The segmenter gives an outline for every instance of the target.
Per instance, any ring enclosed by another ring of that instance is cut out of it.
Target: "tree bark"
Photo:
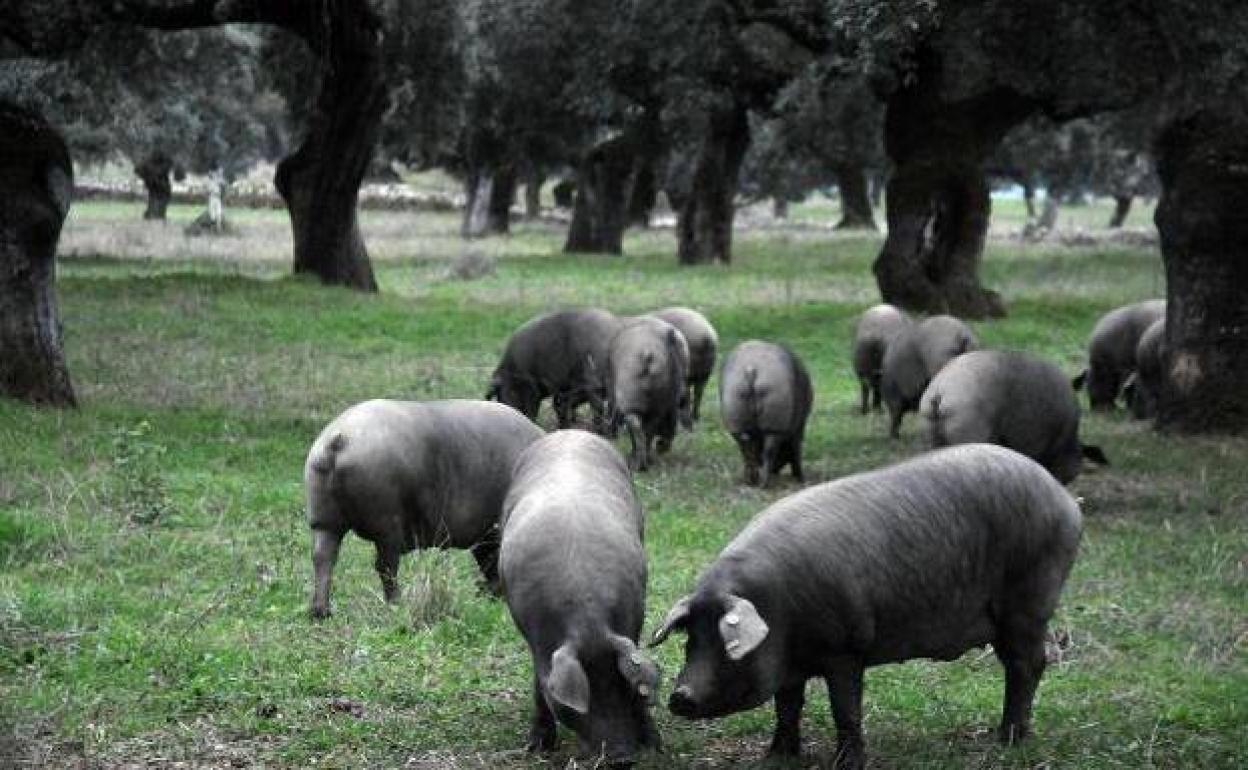
[[[1029,221],[1034,220],[1036,216],[1035,201],[1035,186],[1028,180],[1022,181],[1023,194],[1027,215]]]
[[[740,168],[750,142],[748,115],[744,106],[736,105],[731,109],[711,115],[706,135],[702,139],[697,155],[689,193],[681,205],[678,223],[678,259],[681,264],[731,263],[732,229]]]
[[[524,198],[525,210],[525,218],[529,220],[535,220],[541,217],[541,190],[545,180],[545,174],[537,170],[530,170],[526,177]]]
[[[143,218],[147,220],[166,220],[167,211],[172,195],[172,185],[170,177],[173,165],[171,159],[162,152],[156,152],[149,155],[141,162],[135,165],[135,171],[145,186],[148,195]]]
[[[863,229],[876,230],[865,172],[861,166],[848,164],[836,166],[834,172],[839,191],[843,217],[834,229]]]
[[[1114,197],[1115,203],[1115,210],[1109,222],[1108,227],[1112,229],[1120,228],[1123,226],[1132,206],[1133,200],[1133,195],[1118,195]]]
[[[774,218],[778,220],[784,220],[788,218],[789,202],[784,196],[777,196],[773,198],[772,214]]]
[[[1036,226],[1043,232],[1050,232],[1055,228],[1059,211],[1061,196],[1060,191],[1054,187],[1049,187],[1046,192],[1044,203]]]
[[[1025,118],[1034,108],[1029,101],[1010,92],[991,93],[961,102],[940,102],[940,75],[931,62],[924,62],[916,82],[892,95],[886,108],[885,147],[896,168],[887,188],[887,237],[873,267],[883,300],[909,310],[930,313],[949,313],[968,318],[1003,317],[1006,307],[997,293],[980,285],[979,269],[991,211],[991,203],[983,162],[1008,129]]]
[[[494,176],[488,199],[487,220],[486,224],[487,234],[494,235],[504,235],[510,233],[510,211],[515,199],[517,184],[515,171],[510,168],[502,168]]]
[[[624,138],[616,138],[594,148],[587,153],[581,162],[575,189],[573,216],[564,247],[566,253],[622,254],[623,233],[627,224],[627,210],[632,181],[633,153]]]
[[[73,188],[72,167],[63,138],[40,115],[0,101],[0,395],[42,405],[75,406],[76,400],[63,354],[61,330],[55,292],[55,252],[62,225],[69,208]]]
[[[322,85],[301,147],[279,163],[274,181],[289,210],[294,238],[294,272],[316,275],[323,283],[374,292],[378,289],[357,218],[358,191],[373,154],[388,96],[381,75],[380,20],[365,1],[328,3],[320,24],[301,32],[324,59]]]
[[[628,209],[628,225],[648,229],[653,211],[657,203],[658,188],[654,160],[649,158],[639,157],[634,169],[633,180],[629,196]]]
[[[1248,434],[1248,305],[1243,292],[1248,283],[1248,166],[1248,122],[1204,113],[1167,125],[1158,143],[1158,168],[1163,190],[1155,215],[1167,277],[1166,356],[1157,425],[1180,432]]]

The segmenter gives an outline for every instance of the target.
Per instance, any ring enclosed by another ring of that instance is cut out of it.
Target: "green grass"
[[[334,618],[316,626],[305,618],[311,567],[301,488],[302,457],[321,426],[348,405],[368,397],[479,397],[509,329],[541,309],[582,302],[628,313],[677,302],[702,308],[719,328],[725,349],[752,336],[787,340],[809,364],[818,394],[806,441],[808,473],[817,482],[908,456],[924,448],[913,417],[900,442],[889,442],[882,417],[859,417],[847,354],[852,317],[876,298],[869,267],[879,240],[793,226],[740,232],[732,268],[678,269],[670,231],[629,235],[626,258],[564,256],[554,225],[521,225],[512,237],[473,245],[499,255],[497,274],[468,284],[446,279],[447,264],[463,250],[453,215],[367,214],[362,221],[375,253],[381,296],[363,296],[291,278],[275,252],[288,231],[281,212],[248,213],[246,237],[215,242],[207,254],[171,228],[133,223],[138,205],[93,204],[76,207],[65,243],[107,245],[117,230],[152,240],[76,252],[61,263],[59,289],[69,360],[83,408],[59,413],[0,402],[0,758],[55,765],[183,760],[215,765],[481,767],[546,765],[519,752],[529,717],[530,660],[502,605],[477,593],[467,554],[423,554],[404,558],[405,600],[393,608],[382,603],[368,544],[348,538],[336,573]],[[1238,767],[1248,744],[1248,441],[1167,437],[1117,415],[1086,420],[1086,441],[1103,445],[1115,464],[1076,481],[1088,521],[1083,549],[1054,625],[1070,642],[1041,685],[1034,741],[1003,750],[987,734],[999,715],[1001,674],[993,656],[975,652],[949,664],[916,662],[869,671],[866,701],[869,750],[875,767]],[[1079,250],[993,241],[985,265],[986,282],[1004,292],[1012,311],[1008,320],[975,326],[986,343],[1038,351],[1076,372],[1088,330],[1104,309],[1160,292],[1156,253],[1113,247]],[[649,630],[750,516],[796,486],[763,492],[739,486],[740,464],[712,400],[703,423],[635,484],[648,516]],[[667,749],[649,767],[727,767],[759,758],[771,731],[769,708],[710,723],[678,722],[661,707],[657,714]],[[826,698],[812,683],[806,724],[808,764],[833,748]],[[410,590],[418,571],[435,583],[448,610],[431,624]],[[679,643],[658,650],[669,684],[681,661]]]

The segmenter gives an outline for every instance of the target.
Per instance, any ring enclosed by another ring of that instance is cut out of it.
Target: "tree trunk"
[[[330,3],[319,26],[304,32],[305,38],[324,60],[321,90],[311,114],[304,142],[296,152],[279,162],[274,181],[290,212],[295,248],[294,272],[316,275],[322,282],[373,292],[378,289],[357,218],[358,191],[373,154],[387,100],[386,90],[382,80],[379,41],[380,20],[365,2]]]
[[[843,217],[834,229],[863,229],[876,230],[865,173],[861,166],[845,164],[837,166],[834,171],[839,191]]]
[[[887,187],[887,237],[873,267],[884,301],[918,312],[954,314],[966,318],[1001,317],[1006,310],[999,294],[980,285],[979,268],[990,217],[991,201],[983,167],[985,159],[1007,130],[1025,118],[1032,110],[1031,102],[1003,91],[963,102],[941,103],[940,75],[929,62],[921,64],[918,81],[892,96],[886,110],[885,146],[896,167]]]
[[[633,166],[633,154],[625,139],[618,138],[599,145],[588,152],[581,163],[576,184],[572,220],[563,251],[571,253],[621,254],[623,235],[627,222],[627,211]]]
[[[789,202],[784,196],[777,196],[773,198],[772,214],[774,218],[778,220],[784,220],[788,218]]]
[[[1183,432],[1248,434],[1248,305],[1243,292],[1248,283],[1248,168],[1248,123],[1205,113],[1167,126],[1158,143],[1158,168],[1163,190],[1155,215],[1167,277],[1166,357],[1158,417],[1158,426]]]
[[[707,133],[703,138],[697,155],[689,192],[680,210],[678,225],[678,259],[681,264],[731,263],[732,229],[740,168],[750,142],[748,115],[745,107],[738,105],[729,110],[710,116]]]
[[[147,220],[165,220],[172,193],[172,186],[170,178],[173,164],[170,158],[160,151],[149,155],[141,162],[135,166],[135,171],[145,186],[148,196],[143,218]]]
[[[479,172],[471,172],[466,183],[467,198],[461,230],[461,235],[468,239],[484,237],[490,233],[491,206],[494,202],[495,177],[491,174]]]
[[[886,177],[878,171],[872,171],[869,176],[870,198],[873,209],[882,206],[884,202],[884,194],[886,186]]]
[[[510,168],[502,168],[493,177],[493,181],[488,198],[487,223],[487,233],[493,235],[504,235],[510,232],[510,211],[515,198],[517,184],[515,171]]]
[[[1035,189],[1033,184],[1029,181],[1022,181],[1023,194],[1028,220],[1030,222],[1036,218],[1035,197]]]
[[[1059,192],[1056,188],[1050,187],[1046,192],[1044,203],[1037,224],[1038,229],[1043,232],[1051,232],[1055,227],[1058,216],[1061,196]]]
[[[62,225],[69,208],[73,187],[71,162],[62,137],[40,115],[0,101],[0,395],[36,404],[70,406],[77,404],[63,353],[61,331],[55,292],[55,252]]]
[[[658,190],[654,159],[639,157],[635,167],[628,205],[628,225],[648,229],[653,210],[657,204]]]
[[[1132,206],[1133,199],[1133,195],[1118,195],[1114,197],[1115,203],[1115,210],[1108,225],[1109,228],[1114,229],[1120,228],[1123,226]]]
[[[529,220],[535,220],[541,217],[541,190],[545,180],[545,175],[540,171],[532,169],[526,177],[524,198],[525,210],[525,218]]]

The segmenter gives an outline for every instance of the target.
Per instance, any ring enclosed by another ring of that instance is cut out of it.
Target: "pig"
[[[687,428],[700,419],[700,406],[706,385],[714,371],[718,347],[718,333],[703,314],[689,308],[671,307],[650,314],[675,326],[683,335],[688,345],[690,357],[687,373],[688,392],[686,396],[689,405],[686,420]]]
[[[595,308],[582,308],[552,312],[535,317],[518,328],[507,341],[501,360],[493,374],[485,397],[514,407],[531,420],[536,420],[543,399],[551,396],[559,428],[567,428],[573,423],[576,408],[583,403],[590,403],[596,427],[601,428],[605,419],[604,386],[599,374],[599,368],[605,360],[610,340],[620,327],[620,319],[608,311]]]
[[[887,347],[884,354],[880,390],[890,417],[889,435],[899,439],[901,422],[906,412],[918,410],[921,397],[929,382],[946,363],[957,356],[980,347],[972,331],[959,319],[946,315],[938,315],[903,328]]]
[[[1150,419],[1156,415],[1158,398],[1164,374],[1165,342],[1165,319],[1161,318],[1151,324],[1141,336],[1136,348],[1135,363],[1135,372],[1128,377],[1127,383],[1124,387],[1132,414],[1137,419]]]
[[[657,436],[657,452],[666,453],[671,447],[684,403],[686,374],[689,359],[687,342],[677,328],[657,318],[641,317],[624,325],[612,339],[608,348],[606,373],[612,425],[622,424],[627,428],[632,445],[631,464],[634,469],[644,472],[651,463],[651,444]]]
[[[861,414],[867,414],[872,406],[877,411],[881,411],[881,382],[884,354],[889,343],[904,329],[911,325],[912,321],[904,312],[889,304],[878,304],[865,311],[860,317],[856,325],[852,351],[853,367],[860,383],[861,397]]]
[[[308,453],[304,473],[308,520],[312,531],[314,582],[310,613],[316,619],[329,617],[331,577],[342,538],[349,529],[376,546],[376,566],[386,601],[394,601],[399,594],[397,578],[400,555],[416,548],[449,547],[470,549],[487,584],[497,584],[497,525],[510,481],[510,468],[522,450],[545,433],[513,408],[498,403],[464,400],[417,402],[370,400],[348,408],[322,431]]]
[[[557,746],[556,719],[577,733],[583,750],[602,756],[613,765],[630,764],[643,747],[659,748],[659,736],[648,712],[659,686],[659,668],[636,646],[643,624],[647,575],[643,515],[624,459],[607,440],[582,430],[556,431],[532,444],[517,458],[504,508],[500,568],[505,602],[532,655],[534,713],[528,741],[529,751],[547,751]]]
[[[985,443],[943,448],[889,467],[812,487],[777,502],[756,516],[701,575],[692,594],[677,601],[651,641],[659,645],[674,629],[687,632],[686,658],[668,702],[672,713],[691,719],[718,717],[756,707],[774,697],[777,720],[769,753],[780,756],[800,754],[800,720],[807,678],[822,677],[826,682],[839,740],[837,767],[855,770],[864,766],[861,700],[865,667],[920,658],[954,660],[970,648],[991,644],[1004,669],[1006,684],[1000,737],[1010,743],[1029,735],[1033,697],[1045,666],[1045,631],[1076,555],[1082,528],[1080,509],[1070,494],[1040,465],[1013,450]]]
[[[812,408],[813,394],[810,378],[804,363],[785,345],[750,339],[740,344],[730,352],[724,361],[719,382],[720,410],[726,428],[736,441],[744,461],[745,483],[767,487],[772,476],[789,464],[795,480],[804,481],[801,457],[805,426]]]
[[[1120,307],[1102,316],[1094,326],[1089,343],[1089,367],[1072,381],[1076,390],[1086,386],[1092,410],[1104,411],[1113,409],[1128,377],[1134,371],[1136,351],[1141,336],[1156,321],[1166,315],[1166,300],[1154,299]]]
[[[1040,463],[1061,483],[1068,484],[1080,473],[1084,457],[1104,465],[1109,463],[1098,447],[1081,444],[1079,437],[1080,408],[1077,397],[1066,376],[1056,365],[1027,353],[993,350],[980,350],[966,353],[950,361],[933,379],[922,396],[920,413],[927,422],[930,440],[934,447],[971,443],[993,443],[1013,449]]]

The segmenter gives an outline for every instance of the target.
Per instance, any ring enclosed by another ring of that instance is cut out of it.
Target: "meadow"
[[[311,573],[301,480],[303,457],[320,428],[348,405],[369,398],[480,397],[509,330],[540,311],[565,305],[598,305],[625,314],[681,303],[700,309],[718,326],[723,351],[752,336],[786,341],[807,361],[817,390],[805,446],[808,482],[821,482],[911,456],[926,448],[914,416],[907,417],[900,442],[887,439],[885,417],[860,415],[848,354],[853,317],[878,299],[870,269],[880,236],[834,234],[828,207],[797,206],[790,224],[765,223],[738,231],[732,267],[679,268],[670,230],[629,233],[624,258],[562,254],[559,222],[517,223],[510,237],[464,243],[454,214],[364,212],[362,219],[382,292],[370,297],[289,276],[290,232],[283,212],[229,210],[242,236],[207,240],[181,236],[195,209],[174,206],[168,225],[141,222],[141,204],[85,203],[73,208],[62,239],[58,286],[69,363],[82,408],[51,412],[0,400],[0,766],[61,767],[593,767],[593,758],[576,758],[571,734],[552,757],[532,757],[521,751],[530,715],[530,656],[501,603],[477,591],[472,560],[461,552],[425,552],[403,558],[403,601],[384,604],[367,542],[349,536],[335,572],[334,617],[315,624],[306,615]],[[1039,691],[1033,740],[1010,749],[994,742],[1003,678],[993,654],[977,650],[952,663],[913,662],[868,671],[865,704],[869,762],[875,768],[1241,768],[1248,741],[1248,440],[1167,436],[1120,414],[1084,416],[1084,441],[1102,446],[1114,465],[1085,472],[1070,489],[1083,500],[1086,528],[1081,553],[1052,627],[1051,664]],[[986,345],[1034,351],[1076,373],[1092,323],[1112,306],[1165,293],[1157,248],[1104,243],[1075,248],[997,238],[990,242],[983,275],[1010,303],[1007,320],[972,324]],[[709,396],[702,422],[634,483],[646,513],[650,574],[646,634],[753,513],[798,487],[787,478],[767,492],[741,486],[741,462]],[[660,705],[656,714],[666,747],[642,768],[729,768],[758,761],[771,735],[771,707],[708,723],[681,722]],[[811,682],[801,767],[828,762],[835,744],[824,691]],[[450,268],[466,254],[496,259],[496,271],[473,281],[456,280]],[[682,659],[680,643],[657,648],[667,691]],[[1019,203],[999,203],[994,233],[1022,226]],[[1069,220],[1093,229],[1109,217],[1104,206],[1088,206]]]

